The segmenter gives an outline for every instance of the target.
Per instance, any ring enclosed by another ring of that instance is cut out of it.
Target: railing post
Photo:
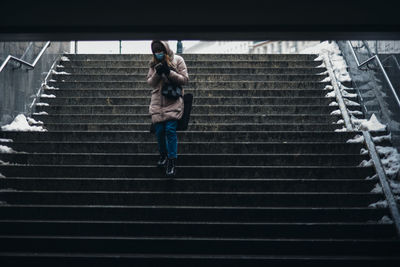
[[[178,40],[177,45],[177,54],[182,54],[183,52],[183,45],[181,40]]]
[[[75,54],[78,54],[78,42],[79,41],[75,40],[74,49]]]
[[[119,40],[119,54],[123,53],[122,52],[122,40]]]

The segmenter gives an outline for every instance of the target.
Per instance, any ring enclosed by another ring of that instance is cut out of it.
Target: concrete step
[[[191,89],[185,88],[183,93],[191,93],[194,95],[194,99],[198,97],[223,97],[227,98],[234,97],[284,97],[288,98],[297,97],[325,97],[328,91],[319,89],[306,89],[302,90],[298,89],[227,89]],[[54,95],[57,97],[67,97],[69,98],[86,97],[143,97],[147,96],[150,102],[151,92],[150,88],[141,89],[115,88],[95,88],[91,89],[75,88],[64,88],[66,89],[52,90],[54,89],[47,90],[43,90],[43,93],[50,95]],[[41,102],[45,102],[50,98],[41,97]],[[333,101],[337,98],[329,97],[327,99]],[[348,99],[354,99],[353,97]]]
[[[245,81],[261,81],[259,82],[268,81],[315,81],[320,82],[330,75],[326,74],[264,74],[190,74],[190,84],[198,82],[222,82]],[[93,74],[89,75],[81,74],[73,74],[71,75],[61,74],[52,75],[52,79],[62,83],[62,79],[66,82],[111,82],[139,82],[147,80],[147,76],[142,74]]]
[[[266,68],[259,67],[251,68],[240,68],[232,66],[230,67],[205,67],[201,68],[188,66],[187,68],[190,78],[192,75],[203,74],[318,74],[322,73],[326,71],[326,67],[315,68],[317,67],[309,67],[275,68],[268,67]],[[66,67],[62,66],[60,67],[56,67],[56,72],[65,72],[73,74],[83,74],[87,75],[94,74],[128,74],[147,75],[149,70],[149,66],[133,67]],[[56,78],[56,73],[51,76]]]
[[[42,191],[123,191],[129,190],[140,191],[169,191],[192,192],[196,191],[207,192],[348,192],[370,192],[378,181],[361,179],[289,179],[217,179],[219,178],[207,179],[203,178],[197,179],[184,178],[171,181],[164,178],[86,178],[59,178],[13,177],[11,178],[5,178],[0,180],[1,188],[9,188],[17,190]]]
[[[319,56],[315,54],[185,54],[187,53],[181,55],[185,60],[190,61],[202,61],[207,60],[226,61],[253,60],[251,61],[258,60],[314,60]],[[148,54],[64,54],[65,57],[72,61],[83,60],[89,61],[98,60],[126,61],[150,61],[154,56],[150,53]]]
[[[157,253],[164,254],[198,254],[200,246],[202,254],[209,254],[216,255],[221,254],[228,255],[232,254],[237,255],[264,255],[267,250],[269,255],[317,255],[321,256],[326,255],[353,255],[351,256],[369,255],[373,250],[375,256],[391,256],[396,255],[399,247],[399,241],[391,239],[382,239],[378,240],[370,239],[269,239],[254,238],[252,239],[232,238],[202,238],[180,237],[93,237],[82,236],[80,237],[56,236],[14,236],[4,235],[0,237],[0,250],[4,252],[24,252],[28,251],[38,253],[38,252],[55,253],[65,252],[74,253],[122,253],[124,254],[133,252],[143,254],[152,254]]]
[[[264,114],[216,114],[212,116],[201,114],[190,114],[190,120],[192,124],[201,123],[280,123],[293,123],[291,124],[300,123],[335,123],[343,117],[340,115],[330,115],[298,114],[294,115],[290,114],[283,115],[271,114],[268,115]],[[36,120],[39,120],[45,123],[53,123],[61,121],[65,123],[143,123],[151,123],[151,118],[149,114],[126,114],[122,115],[114,114],[69,114],[47,115],[36,115],[31,116]],[[358,118],[361,116],[354,116]]]
[[[178,222],[126,221],[113,221],[109,222],[99,221],[48,221],[26,220],[22,221],[8,220],[0,220],[0,235],[13,235],[18,236],[33,235],[40,236],[38,235],[52,236],[50,235],[77,237],[83,232],[85,236],[122,237],[181,237],[208,238],[267,238],[271,239],[288,238],[296,239],[305,238],[313,238],[317,239],[324,238],[366,239],[367,235],[369,240],[375,238],[379,240],[391,238],[394,230],[394,226],[389,224],[357,223],[317,223],[313,224],[297,223],[255,223],[233,222]]]
[[[318,203],[313,203],[317,205],[310,207],[216,207],[197,206],[187,207],[179,205],[177,206],[154,205],[146,206],[87,206],[65,205],[0,205],[0,217],[2,220],[6,219],[25,220],[29,219],[36,220],[78,220],[125,221],[143,220],[156,221],[175,221],[228,222],[232,221],[239,222],[265,222],[308,223],[349,222],[357,223],[376,222],[389,213],[388,208],[379,208],[373,209],[366,207],[318,207]]]
[[[16,264],[23,265],[28,262],[34,265],[43,266],[65,266],[78,265],[83,263],[88,266],[178,266],[244,266],[295,266],[299,265],[316,266],[336,266],[340,265],[351,266],[394,266],[398,265],[400,261],[400,257],[394,256],[376,256],[372,255],[356,256],[347,255],[343,256],[317,256],[308,254],[304,255],[242,255],[188,254],[136,254],[128,253],[122,254],[112,253],[92,254],[88,253],[84,254],[80,253],[42,253],[10,252],[8,253],[1,253],[2,261],[6,264]]]
[[[324,114],[328,115],[333,111],[338,109],[338,106],[316,105],[311,106],[309,105],[194,105],[191,112],[194,114],[207,114],[211,116],[219,114],[259,114],[268,115],[272,114],[276,115],[281,114]],[[117,114],[121,115],[126,114],[144,114],[149,111],[149,104],[143,105],[115,105],[110,106],[104,105],[68,105],[36,106],[36,112],[44,111],[52,115],[63,114],[94,114],[99,115],[103,114],[107,115],[112,114]],[[361,107],[352,107],[352,110],[356,110],[361,111]]]
[[[197,190],[194,192],[184,192],[164,191],[158,192],[126,191],[122,192],[114,191],[43,191],[13,190],[0,190],[0,196],[2,200],[8,204],[63,205],[158,205],[207,206],[232,207],[261,207],[265,206],[284,207],[313,207],[317,202],[320,207],[365,207],[384,198],[383,194],[373,193],[361,193],[356,192],[348,193],[341,193],[331,192],[327,193],[315,192],[201,192]]]
[[[200,105],[277,105],[303,105],[314,106],[323,105],[328,106],[333,101],[332,98],[320,97],[295,97],[291,98],[283,97],[245,97],[247,98],[239,97],[200,97],[202,96],[193,98],[193,106]],[[55,98],[43,98],[40,100],[52,106],[63,105],[110,105],[114,106],[119,105],[149,105],[150,100],[149,96],[141,97],[96,97],[57,97]]]
[[[218,60],[184,60],[188,68],[198,67],[196,68],[204,67],[211,68],[209,67],[230,68],[234,67],[239,68],[251,68],[255,67],[270,68],[289,68],[296,67],[300,68],[309,67],[326,67],[323,65],[323,61],[319,60],[318,61],[312,60],[242,60],[234,61],[226,60],[222,61]],[[64,61],[60,63],[65,67],[112,67],[116,68],[127,67],[133,68],[134,67],[149,67],[149,61],[137,61],[127,60],[123,61],[109,60],[99,60],[83,61],[75,60],[73,61]]]
[[[298,124],[260,124],[256,123],[250,124],[251,123],[234,124],[236,123],[226,124],[221,123],[215,124],[200,123],[194,124],[189,123],[190,130],[195,131],[333,131],[336,129],[341,129],[344,124],[330,124],[324,123],[312,124],[308,123]],[[149,123],[47,123],[43,127],[50,131],[128,131],[149,130]]]
[[[297,177],[306,179],[330,179],[340,177],[356,179],[364,179],[375,174],[374,167],[336,166],[228,166],[202,166],[198,165],[186,166],[180,166],[177,161],[177,169],[176,178],[211,178],[215,177],[222,178],[277,178],[281,179]],[[113,177],[128,178],[158,178],[164,176],[165,171],[161,170],[154,165],[138,166],[115,165],[31,165],[9,164],[11,165],[0,165],[0,172],[6,177],[82,177],[83,172],[87,178],[109,178]]]
[[[321,142],[345,142],[350,139],[354,138],[358,134],[362,132],[340,132],[320,131],[322,132],[307,131],[295,132],[291,131],[273,132],[255,131],[251,132],[243,131],[217,131],[213,132],[193,131],[185,131],[177,133],[180,141],[203,142],[207,141],[232,142],[241,142],[245,141],[250,142]],[[0,138],[12,139],[16,142],[27,141],[101,141],[154,141],[154,134],[151,134],[147,131],[124,131],[107,132],[85,131],[79,132],[75,131],[69,132],[65,131],[61,132],[30,132],[6,131],[0,133]]]
[[[234,153],[238,154],[247,153],[255,154],[274,153],[282,154],[289,153],[317,154],[320,153],[340,154],[344,153],[355,154],[360,153],[361,148],[365,148],[364,143],[357,143],[335,142],[330,141],[322,142],[249,142],[245,141],[237,142],[216,142],[211,140],[206,142],[187,142],[178,140],[178,149],[179,153],[190,153],[194,151],[198,153],[211,153],[215,154],[228,153]],[[85,142],[79,141],[30,141],[24,142],[0,143],[1,145],[5,145],[10,147],[17,151],[44,153],[54,152],[75,153],[102,153],[106,152],[113,153],[154,153],[157,148],[157,144],[156,140],[149,142],[127,141],[129,142],[116,141],[103,141],[97,142],[89,141]]]
[[[198,81],[194,81],[183,87],[185,89],[237,89],[318,89],[323,90],[331,82],[309,81],[285,81],[271,80],[269,81]],[[148,88],[150,91],[150,87],[145,78],[140,81],[68,81],[64,79],[55,82],[49,81],[48,85],[56,88],[65,89],[76,89],[81,88],[90,89],[107,88],[105,89],[118,88],[118,90],[124,88],[130,89]]]
[[[179,153],[179,166],[190,166],[194,165],[219,166],[233,165],[240,166],[358,166],[364,160],[369,160],[369,155],[351,154],[339,154],[335,155],[325,154],[306,155],[302,154],[262,154],[258,155],[248,154],[220,154],[216,155],[212,154],[185,154]],[[17,154],[13,153],[0,155],[2,161],[15,163],[33,165],[50,164],[59,165],[125,165],[129,166],[142,165],[155,165],[159,158],[159,154],[130,153],[132,154],[122,153],[95,153],[82,154],[70,153],[72,154],[59,153],[47,153]]]

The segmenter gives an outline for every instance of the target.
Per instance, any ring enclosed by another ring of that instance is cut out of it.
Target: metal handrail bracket
[[[52,42],[48,41],[41,50],[37,57],[35,59],[33,63],[29,63],[19,58],[17,58],[11,55],[8,55],[8,56],[5,61],[4,61],[0,67],[0,72],[2,72],[2,71],[8,63],[12,60],[16,61],[25,65],[32,69],[33,69],[45,51],[50,45],[50,43]]]

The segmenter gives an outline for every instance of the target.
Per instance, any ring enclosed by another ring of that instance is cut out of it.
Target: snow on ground
[[[363,143],[364,141],[364,136],[362,135],[357,134],[353,139],[349,139],[345,142],[348,143]]]
[[[36,106],[49,106],[49,104],[47,103],[43,103],[39,102],[41,103],[36,103]]]
[[[33,115],[48,115],[48,113],[44,111],[39,112],[33,113]]]
[[[69,61],[71,60],[67,57],[63,56],[61,57],[61,61]]]
[[[45,124],[41,121],[36,121],[35,119],[28,117],[27,116],[27,120],[30,125],[34,124],[38,124],[42,125]]]
[[[2,126],[1,129],[4,131],[48,131],[45,129],[41,126],[32,126],[28,123],[28,119],[26,118],[24,114],[19,114],[19,115],[15,117],[14,121],[7,125]]]
[[[386,200],[383,200],[376,202],[369,205],[369,207],[374,208],[387,208],[388,204]]]
[[[43,98],[55,98],[56,96],[52,94],[47,95],[49,94],[41,94],[40,97]]]
[[[48,86],[47,84],[43,84],[44,88],[44,89],[53,90],[57,90],[60,88],[51,87],[53,86]]]
[[[9,147],[8,146],[0,145],[0,153],[16,153],[16,151]]]
[[[316,54],[320,55],[314,60],[322,60],[328,56],[333,66],[333,71],[337,80],[340,82],[351,81],[350,75],[347,70],[347,65],[345,60],[341,54],[341,52],[336,42],[324,41],[317,45],[305,49],[300,52],[302,54]]]
[[[61,75],[71,75],[71,73],[63,72],[58,72],[54,70],[51,71],[52,74]]]
[[[0,142],[13,142],[13,140],[12,139],[8,139],[0,138]]]

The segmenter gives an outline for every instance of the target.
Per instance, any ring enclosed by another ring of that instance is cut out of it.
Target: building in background
[[[230,53],[234,54],[236,53],[241,54],[245,54],[249,53],[252,41],[200,41],[185,49],[185,41],[183,41],[183,53],[191,54],[194,53],[206,53],[210,54],[217,53]]]
[[[249,51],[250,54],[278,54],[283,53],[287,54],[294,53],[298,53],[305,49],[316,45],[320,43],[320,41],[278,41],[268,40],[266,41],[255,41],[253,42]]]

